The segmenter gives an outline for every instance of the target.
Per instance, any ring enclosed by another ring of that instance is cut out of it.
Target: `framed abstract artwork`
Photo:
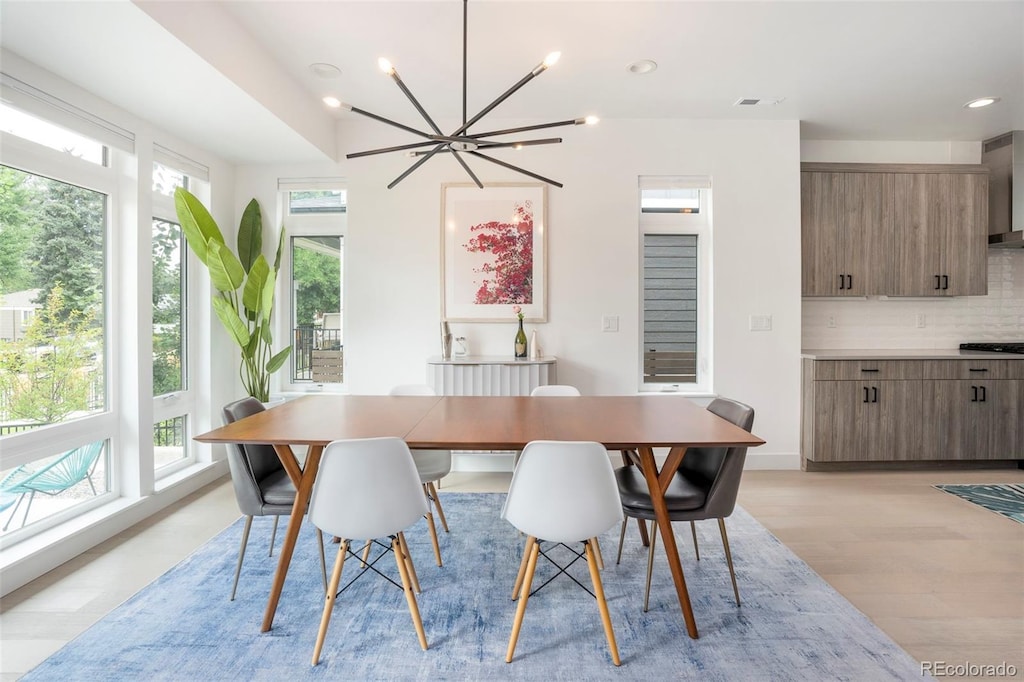
[[[510,322],[516,319],[511,307],[520,305],[526,322],[546,322],[546,184],[487,184],[482,190],[471,184],[446,184],[442,186],[442,318],[451,321],[482,322]]]

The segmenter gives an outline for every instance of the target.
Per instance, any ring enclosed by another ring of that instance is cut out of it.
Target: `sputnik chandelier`
[[[337,106],[419,136],[426,141],[346,154],[349,159],[400,151],[404,151],[410,156],[420,158],[386,187],[391,189],[437,154],[450,152],[478,187],[483,188],[483,184],[464,159],[463,154],[482,159],[516,172],[561,188],[561,183],[485,154],[483,150],[510,148],[561,143],[561,138],[526,139],[503,141],[507,135],[563,126],[598,123],[598,119],[592,116],[555,122],[482,132],[470,132],[470,128],[477,123],[496,107],[529,82],[557,62],[561,53],[553,52],[521,79],[471,118],[467,118],[467,28],[468,0],[463,0],[462,109],[462,124],[449,135],[445,135],[407,87],[392,64],[384,58],[379,59],[379,66],[397,85],[430,127],[432,132],[423,131],[342,102],[335,101]]]

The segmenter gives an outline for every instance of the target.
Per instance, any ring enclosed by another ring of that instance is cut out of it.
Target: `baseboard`
[[[803,462],[805,471],[814,472],[843,471],[911,471],[934,470],[966,470],[1009,469],[1020,468],[1023,460],[937,460],[915,461],[871,461],[849,462],[817,462],[806,460]]]

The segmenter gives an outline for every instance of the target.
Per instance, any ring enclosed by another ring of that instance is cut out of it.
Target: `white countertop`
[[[897,360],[978,359],[995,360],[999,359],[1016,360],[1024,360],[1024,355],[1019,354],[981,351],[968,351],[955,349],[806,349],[802,351],[801,357],[814,360],[881,360],[886,359]]]

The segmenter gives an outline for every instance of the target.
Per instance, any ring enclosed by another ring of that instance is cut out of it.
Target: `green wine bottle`
[[[527,338],[523,326],[523,320],[520,319],[517,333],[516,334],[514,342],[515,356],[517,358],[525,358],[528,356],[527,347]]]

